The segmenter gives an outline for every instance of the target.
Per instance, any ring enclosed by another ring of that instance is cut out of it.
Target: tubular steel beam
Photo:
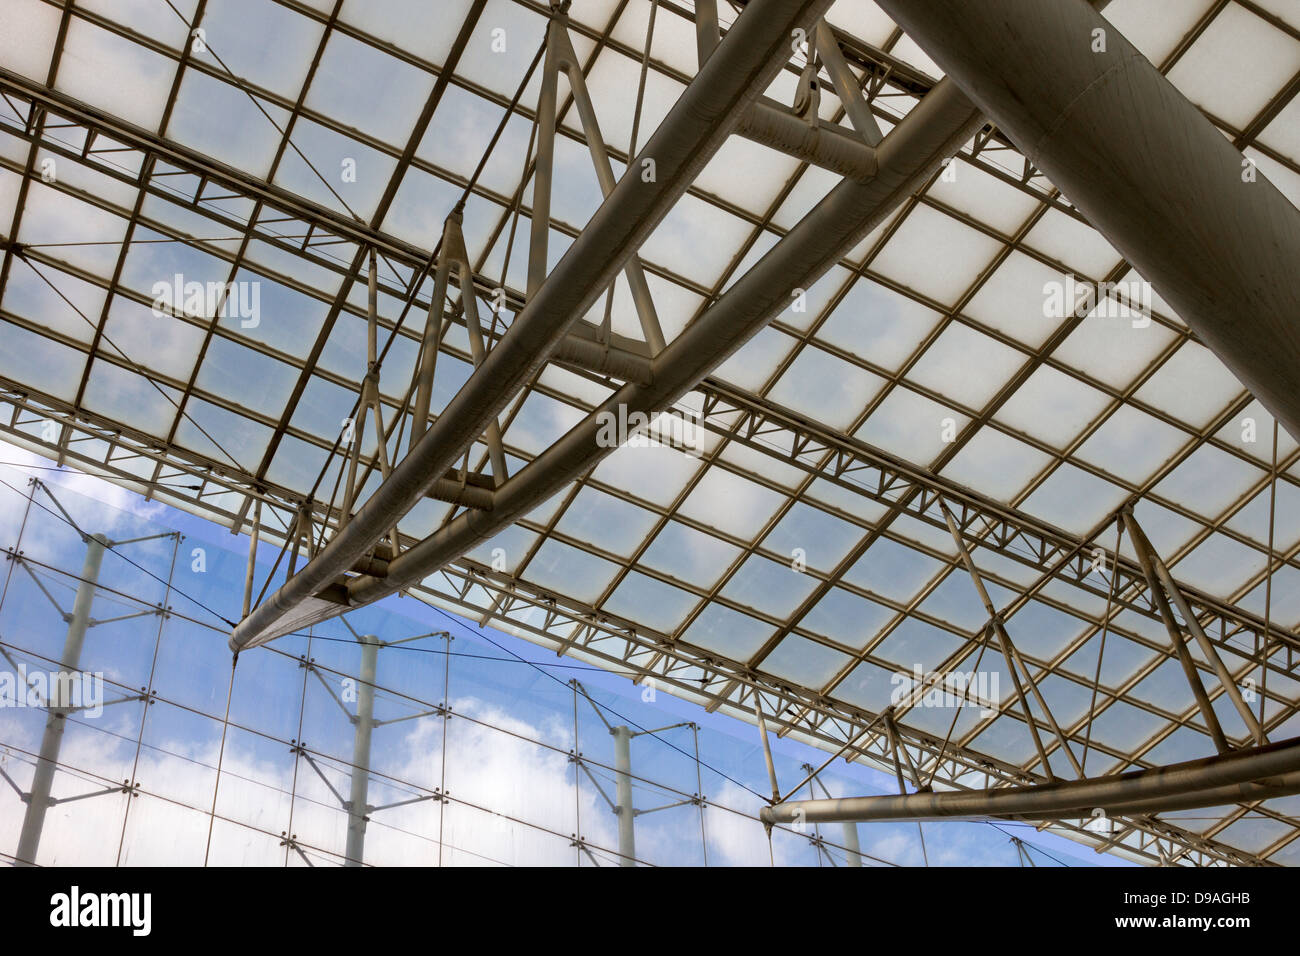
[[[757,0],[737,21],[730,34],[682,94],[630,168],[636,174],[623,177],[502,338],[436,420],[354,517],[305,568],[250,614],[233,631],[229,643],[234,651],[266,642],[305,623],[338,613],[338,604],[323,596],[387,530],[397,523],[500,412],[519,389],[544,364],[569,327],[611,282],[728,136],[738,116],[776,75],[786,58],[788,38],[794,29],[807,26],[829,6],[830,0]],[[649,182],[640,173],[642,169],[654,169]]]
[[[1032,164],[1050,178],[1294,437],[1300,438],[1300,286],[1294,280],[1295,263],[1300,262],[1300,213],[1135,47],[1083,0],[878,0],[880,5],[1001,128]]]
[[[844,179],[754,266],[653,360],[653,384],[627,384],[496,491],[492,512],[466,512],[392,561],[387,577],[360,576],[349,581],[347,601],[352,604],[365,604],[412,584],[465,553],[523,515],[615,450],[600,443],[601,422],[609,415],[658,412],[672,404],[789,305],[791,288],[810,288],[827,269],[885,218],[983,124],[983,117],[950,82],[941,81],[880,144],[880,172],[869,184]],[[706,64],[707,69],[721,53],[715,53]]]
[[[1109,816],[1145,814],[1272,798],[1300,793],[1300,738],[1249,750],[1114,776],[1032,786],[981,790],[786,802],[760,811],[760,818],[767,824],[789,823],[798,818],[811,822],[970,819],[996,818],[1030,820],[1087,818],[1094,808],[1103,808]]]
[[[863,96],[856,77],[849,67],[831,28],[823,18],[818,24],[816,31],[816,48],[826,67],[836,93],[840,99],[847,115],[857,131],[870,146],[875,147],[883,139],[883,135],[869,105]]]
[[[842,176],[861,181],[869,180],[877,171],[877,158],[874,147],[881,139],[877,126],[874,137],[859,124],[870,113],[841,54],[838,65],[832,66],[832,77],[838,93],[842,83],[851,82],[857,99],[853,103],[841,93],[846,108],[862,136],[856,136],[836,124],[813,117],[806,118],[765,97],[753,104],[740,118],[735,131],[745,138]],[[719,42],[719,25],[716,0],[696,0],[696,33],[698,61],[702,67]],[[803,35],[807,51],[814,47],[807,39],[816,33],[818,40],[817,49],[822,50],[821,32],[835,40],[823,21],[819,20],[815,31]],[[876,127],[872,117],[865,129]],[[798,45],[792,37],[791,48]],[[843,66],[842,72],[836,72],[837,66]]]

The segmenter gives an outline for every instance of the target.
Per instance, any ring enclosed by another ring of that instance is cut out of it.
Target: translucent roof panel
[[[694,335],[719,300],[734,305],[844,177],[826,152],[862,157],[861,105],[889,136],[944,76],[935,59],[870,0],[837,0],[826,16],[862,96],[842,99],[819,55],[819,99],[806,97],[805,52],[792,50],[760,92],[781,136],[738,125],[640,236],[634,260],[530,347],[531,364],[494,395],[495,428],[467,436],[447,472],[423,475],[419,504],[395,521],[399,551],[473,530],[473,539],[408,591],[620,673],[628,667],[747,720],[757,694],[786,731],[835,751],[889,707],[918,759],[991,773],[996,786],[1046,777],[980,592],[983,588],[1072,750],[1090,747],[1089,773],[1116,773],[1206,755],[1206,723],[1188,689],[1129,531],[1116,533],[1126,503],[1236,678],[1258,674],[1269,731],[1290,727],[1296,704],[1286,682],[1300,622],[1300,450],[1259,401],[1058,187],[991,124],[896,196],[841,256],[762,303],[762,322]],[[109,3],[8,0],[0,19],[0,437],[212,518],[283,541],[302,512],[319,547],[358,511],[412,447],[416,401],[427,398],[433,423],[485,408],[456,396],[510,336],[544,281],[602,215],[601,162],[618,182],[661,183],[635,160],[700,70],[694,7],[641,0],[574,3],[549,29],[567,31],[580,79],[557,77],[554,130],[541,128],[549,6],[529,0]],[[1113,0],[1104,14],[1293,204],[1300,203],[1300,20],[1285,0]],[[1298,829],[1289,809],[1223,807],[1210,841],[1222,851],[1283,860]],[[1002,680],[991,712],[936,710],[897,689],[920,669],[937,677],[979,669]],[[678,431],[618,439],[575,466],[567,457],[597,415],[644,394]],[[387,569],[392,535],[365,554],[370,570]],[[874,734],[856,756],[887,764]],[[1075,773],[1054,740],[1052,772]],[[720,4],[724,32],[745,5]],[[1213,706],[1239,721],[1224,687]],[[1198,648],[1202,676],[1217,689],[1217,674]],[[1151,859],[1154,825],[1134,842]],[[979,574],[970,575],[949,521]]]

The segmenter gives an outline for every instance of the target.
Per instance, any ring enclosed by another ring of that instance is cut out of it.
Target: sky
[[[426,795],[444,783],[453,799],[444,819],[435,800],[375,812],[367,837],[367,860],[386,865],[425,865],[437,860],[440,824],[445,864],[573,864],[578,856],[567,838],[578,826],[602,866],[610,864],[618,841],[614,818],[599,790],[569,760],[577,721],[578,747],[607,794],[614,795],[612,742],[604,721],[651,731],[632,742],[636,807],[649,810],[703,792],[708,799],[702,841],[699,809],[689,803],[637,817],[637,857],[661,865],[723,865],[830,865],[802,834],[777,830],[771,845],[754,818],[767,783],[756,729],[658,691],[647,701],[647,688],[410,599],[395,599],[347,615],[352,626],[396,643],[379,651],[377,720],[408,719],[375,727],[370,804],[383,805]],[[157,614],[91,627],[83,657],[85,669],[104,673],[107,701],[143,685],[158,692],[142,728],[140,703],[109,704],[100,718],[73,720],[65,739],[62,762],[79,772],[56,777],[55,796],[85,793],[113,780],[136,779],[142,792],[124,815],[121,794],[87,798],[51,809],[41,852],[46,863],[199,864],[284,865],[287,850],[271,837],[292,824],[308,860],[323,866],[342,853],[346,819],[324,779],[346,796],[353,731],[342,711],[343,681],[358,671],[358,646],[338,619],[314,628],[311,643],[296,634],[242,655],[230,701],[230,725],[222,752],[221,723],[231,671],[224,630],[207,607],[222,614],[240,602],[244,541],[205,521],[6,445],[0,448],[5,547],[12,547],[22,518],[27,475],[38,476],[82,527],[116,540],[180,530],[170,601],[176,611],[159,636]],[[931,865],[1017,865],[1008,833],[1030,842],[1039,865],[1104,865],[1119,862],[1052,835],[1012,824],[925,824],[925,850]],[[32,580],[7,561],[8,580],[0,613],[0,638],[35,666],[60,654],[65,625]],[[164,538],[116,547],[105,556],[100,582],[150,604],[161,599],[176,540]],[[21,549],[28,560],[79,574],[81,542],[40,490],[28,516]],[[9,773],[23,785],[43,726],[42,711],[0,707],[0,745]],[[924,862],[915,824],[859,825],[862,851],[882,862],[917,866]],[[893,779],[868,768],[838,764],[820,778],[835,795],[888,791]],[[788,787],[826,755],[794,742],[771,738],[779,779]],[[0,795],[0,848],[13,849],[22,807],[9,788]],[[94,604],[93,621],[131,612],[141,604],[102,596]],[[70,608],[74,581],[37,569],[61,607]],[[443,720],[420,714],[441,704],[449,676],[452,708],[443,770]],[[218,764],[222,771],[211,845],[208,816]],[[305,652],[322,668],[309,679],[295,659]],[[325,777],[290,750],[300,739]],[[442,637],[420,637],[438,629],[454,634],[450,661]],[[697,774],[694,737],[683,721],[699,724],[700,763]],[[576,697],[566,681],[577,677],[589,697]],[[823,829],[829,843],[843,843],[834,826]],[[846,851],[827,847],[841,864]]]

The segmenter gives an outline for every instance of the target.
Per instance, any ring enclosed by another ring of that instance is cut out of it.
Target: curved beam
[[[1093,808],[1103,808],[1108,815],[1145,814],[1300,794],[1300,737],[1266,746],[1157,768],[1112,776],[1031,786],[972,791],[918,792],[900,796],[876,796],[784,802],[760,811],[764,823],[925,820],[998,818],[1035,820],[1089,817]]]

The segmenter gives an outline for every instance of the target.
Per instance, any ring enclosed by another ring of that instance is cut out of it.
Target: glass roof
[[[1090,770],[1115,773],[1215,752],[1140,578],[1098,570],[1068,571],[1072,543],[1113,550],[1115,511],[1126,501],[1176,579],[1188,587],[1232,673],[1259,685],[1274,740],[1297,728],[1287,675],[1299,644],[1276,640],[1267,655],[1242,620],[1266,618],[1283,638],[1300,626],[1300,448],[1240,383],[1048,180],[987,126],[845,258],[694,388],[687,402],[710,410],[701,449],[629,444],[418,588],[416,593],[600,662],[638,660],[720,705],[755,674],[786,696],[789,729],[830,748],[891,703],[889,674],[974,668],[988,620],[936,502],[956,501],[975,565],[1067,739],[1093,754]],[[264,534],[284,536],[300,500],[327,501],[346,464],[335,448],[365,373],[367,243],[377,245],[380,390],[390,456],[399,458],[410,429],[409,390],[434,283],[430,268],[446,219],[462,201],[464,234],[489,347],[500,341],[526,299],[541,53],[549,9],[539,1],[239,0],[199,5],[195,0],[7,1],[0,13],[0,377],[5,438],[247,531],[252,497],[261,500]],[[1300,197],[1300,7],[1286,0],[1113,0],[1104,14],[1297,206]],[[839,181],[835,173],[733,135],[639,250],[648,286],[669,344]],[[617,178],[698,70],[693,5],[672,0],[573,0],[567,24]],[[940,69],[869,0],[837,0],[826,17],[886,134],[941,77]],[[499,423],[512,476],[618,390],[621,379],[553,362],[509,403]],[[966,709],[955,726],[918,707],[896,709],[903,730],[1027,780],[1042,770],[995,641],[978,666],[1002,670],[1004,698],[988,716]],[[553,267],[603,201],[567,79],[561,78],[548,258]],[[1203,835],[1266,860],[1300,834],[1291,815],[1226,806]],[[431,412],[438,416],[474,369],[463,306],[451,306],[437,361]],[[625,277],[586,319],[634,340],[642,331]],[[427,499],[398,524],[413,542],[440,527],[462,506]],[[1114,292],[1083,313],[1045,306],[1045,291],[1101,283]],[[804,60],[796,55],[766,92],[772,102],[792,104]],[[363,500],[380,482],[372,422],[362,439]],[[824,83],[817,115],[853,134],[832,84]],[[1244,741],[1245,727],[1222,695],[1215,702],[1229,739]],[[471,449],[468,468],[490,473],[486,440]],[[1130,289],[1149,296],[1149,315],[1124,310]],[[722,4],[725,30],[745,4]],[[1120,551],[1130,569],[1138,558],[1127,535]],[[1104,634],[1095,716],[1089,713]],[[1261,813],[1279,829],[1246,826]]]

